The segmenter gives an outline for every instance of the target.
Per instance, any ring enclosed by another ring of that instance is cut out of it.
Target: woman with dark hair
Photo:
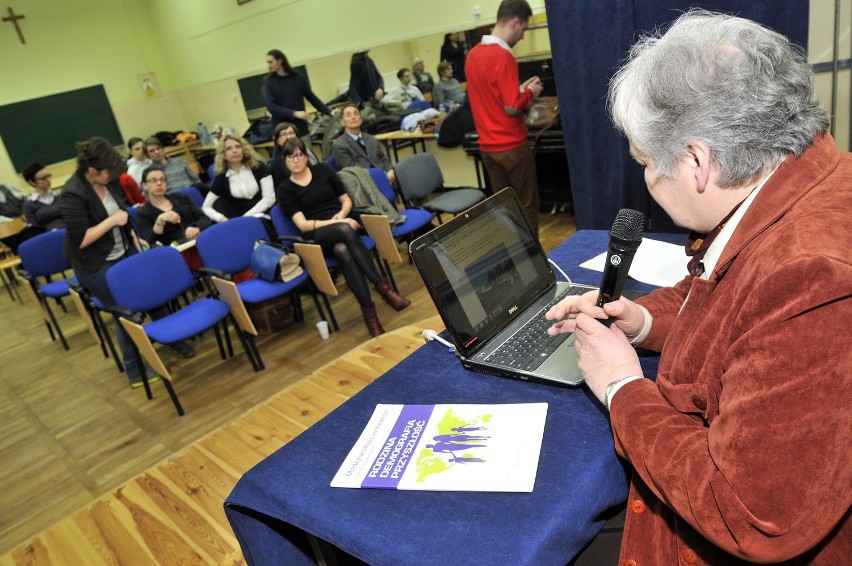
[[[350,64],[350,75],[349,94],[350,100],[361,108],[367,102],[371,100],[380,101],[384,96],[384,81],[374,62],[368,55],[367,51],[353,53]]]
[[[34,188],[34,192],[24,202],[22,211],[28,225],[42,228],[48,231],[64,227],[59,206],[59,200],[56,195],[51,189],[51,181],[52,175],[43,164],[36,162],[30,164],[23,170],[22,175],[27,182]]]
[[[252,146],[243,138],[233,135],[226,135],[218,146],[214,163],[215,178],[202,206],[202,211],[215,222],[222,222],[238,216],[253,216],[269,220],[268,212],[275,203],[275,195],[273,181],[270,170],[263,162]]]
[[[457,80],[461,82],[465,81],[464,67],[467,53],[467,49],[464,41],[465,39],[464,32],[446,33],[440,52],[440,60],[449,62],[452,66],[454,70],[454,75]]]
[[[143,237],[149,242],[158,242],[164,245],[169,245],[174,241],[193,240],[205,228],[213,223],[187,196],[179,192],[167,193],[168,188],[165,170],[160,164],[153,164],[142,173],[142,180],[149,197],[148,202],[138,209],[138,226]]]
[[[291,174],[285,165],[282,150],[283,145],[289,140],[297,137],[296,129],[294,125],[288,122],[281,122],[274,128],[273,135],[273,140],[275,145],[270,163],[270,169],[272,173],[275,188],[285,179]],[[319,161],[306,142],[306,149],[309,165],[316,165]]]
[[[384,333],[369,288],[368,281],[373,284],[386,303],[399,312],[407,307],[411,302],[397,293],[377,269],[357,232],[360,227],[359,223],[348,215],[352,212],[352,203],[341,180],[324,162],[313,166],[307,163],[306,147],[303,141],[297,138],[288,140],[282,148],[285,163],[290,172],[290,177],[284,180],[277,190],[278,198],[284,212],[307,238],[312,240],[321,246],[324,253],[335,256],[338,260],[346,282],[360,304],[365,323],[371,335],[376,336]]]
[[[320,112],[327,115],[332,115],[331,110],[312,92],[304,78],[290,65],[284,53],[276,49],[268,51],[266,58],[269,74],[263,81],[263,90],[268,109],[275,124],[285,121],[294,123],[299,137],[309,136],[305,98]]]
[[[124,160],[106,139],[96,137],[77,144],[77,170],[65,183],[60,199],[60,210],[66,226],[64,252],[72,266],[79,282],[108,308],[115,307],[115,302],[106,283],[106,273],[110,267],[128,255],[140,251],[144,241],[140,242],[128,223],[129,218],[121,188],[116,180],[124,168]],[[127,375],[133,388],[142,386],[141,373],[131,341],[117,321],[116,335],[123,358]],[[170,345],[174,350],[186,357],[194,355],[194,350],[183,342]],[[157,319],[167,313],[159,310],[148,314]],[[149,369],[146,374],[158,379]]]

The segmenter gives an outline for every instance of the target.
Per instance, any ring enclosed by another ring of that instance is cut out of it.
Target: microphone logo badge
[[[610,259],[610,263],[614,266],[619,266],[622,260],[622,259],[620,255],[613,254]]]

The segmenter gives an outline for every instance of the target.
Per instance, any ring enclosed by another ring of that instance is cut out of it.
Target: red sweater
[[[519,78],[517,62],[511,53],[499,45],[479,43],[470,51],[465,66],[465,72],[472,111],[481,149],[487,152],[507,151],[519,147],[527,142],[527,129],[525,123],[525,113],[532,103],[532,91],[528,89],[519,93]]]

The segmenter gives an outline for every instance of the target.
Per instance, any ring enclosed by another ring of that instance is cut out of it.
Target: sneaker
[[[175,343],[169,345],[170,348],[184,358],[189,358],[193,357],[196,353],[193,347],[183,341]]]
[[[141,376],[129,377],[130,381],[130,387],[133,389],[137,389],[143,386],[143,381]],[[161,380],[161,377],[153,372],[152,370],[148,370],[148,383],[150,384],[155,383]]]

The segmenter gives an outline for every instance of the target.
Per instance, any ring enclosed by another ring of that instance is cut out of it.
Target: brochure
[[[403,490],[533,492],[547,409],[547,403],[485,405],[475,404],[401,405],[379,404],[367,425],[331,482],[331,487],[392,489]]]

